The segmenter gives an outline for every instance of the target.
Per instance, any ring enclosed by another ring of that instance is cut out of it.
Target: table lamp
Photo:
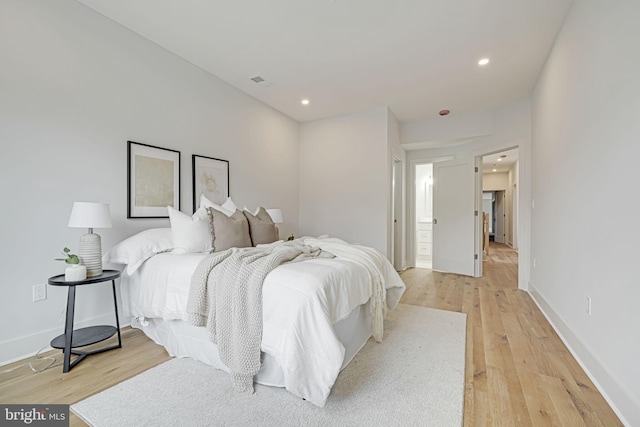
[[[284,222],[282,213],[281,209],[266,209],[266,211],[269,215],[274,223],[275,224],[279,224]],[[277,226],[276,227],[277,238],[279,239],[279,230]]]
[[[81,264],[87,267],[87,277],[97,276],[102,274],[101,237],[97,234],[93,233],[93,228],[111,228],[112,224],[109,205],[103,203],[81,202],[74,202],[68,225],[68,227],[75,228],[88,228],[88,233],[81,236],[78,254]]]

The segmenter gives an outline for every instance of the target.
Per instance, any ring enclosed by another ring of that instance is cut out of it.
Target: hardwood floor
[[[484,278],[475,278],[420,269],[410,269],[400,274],[408,287],[401,303],[467,313],[467,330],[464,426],[504,426],[621,426],[622,424],[570,353],[527,293],[517,289],[517,252],[504,245],[491,243],[489,258],[484,261]]]
[[[122,329],[123,348],[90,356],[81,362],[68,373],[62,374],[62,366],[52,367],[40,373],[35,373],[27,366],[23,366],[10,373],[0,373],[0,403],[39,404],[72,404],[115,385],[171,358],[165,350],[146,337],[141,331],[128,327]],[[70,426],[87,426],[82,420],[70,411]],[[57,356],[57,364],[61,364],[62,356],[61,350],[54,350],[42,355]],[[9,370],[28,361],[22,361],[0,367],[0,371]],[[94,346],[117,344],[116,337]],[[40,369],[47,365],[46,361],[34,362],[35,369]]]
[[[413,268],[401,273],[408,289],[400,302],[416,305],[467,313],[466,375],[464,426],[553,426],[617,426],[622,424],[568,351],[527,293],[516,289],[517,275],[517,254],[506,246],[492,244],[489,259],[484,262],[484,278],[474,278]],[[126,327],[123,331],[123,348],[88,357],[68,373],[63,375],[61,365],[36,374],[25,365],[10,373],[0,373],[0,403],[59,403],[72,404],[170,359],[166,352],[137,330]],[[86,425],[71,413],[71,426]],[[21,365],[24,361],[1,367],[0,371]],[[59,363],[61,359],[60,350],[48,353],[56,355]],[[45,365],[40,361],[35,367]]]

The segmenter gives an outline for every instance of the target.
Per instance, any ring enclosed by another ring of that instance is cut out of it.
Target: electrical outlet
[[[587,296],[586,299],[586,311],[588,315],[591,315],[592,313],[592,301],[590,296]]]
[[[33,294],[33,300],[34,302],[44,300],[46,299],[46,285],[44,284],[38,284],[33,286],[32,290]]]

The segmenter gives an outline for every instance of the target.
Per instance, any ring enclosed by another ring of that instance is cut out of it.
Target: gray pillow
[[[236,210],[230,217],[214,208],[207,208],[211,227],[213,251],[218,252],[234,247],[251,247],[252,243],[249,231],[249,225],[247,219],[240,210]]]
[[[278,234],[276,226],[271,218],[264,208],[260,207],[256,215],[255,216],[246,210],[243,212],[249,223],[249,230],[253,246],[257,246],[259,244],[266,244],[274,242],[278,239]]]

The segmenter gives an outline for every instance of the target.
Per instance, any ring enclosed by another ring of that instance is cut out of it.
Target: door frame
[[[477,150],[474,153],[478,170],[476,177],[476,206],[482,206],[482,157],[516,148],[519,150],[519,161],[517,182],[519,191],[517,203],[517,209],[516,228],[513,232],[517,235],[518,245],[518,289],[527,290],[530,276],[530,220],[531,214],[530,210],[525,208],[527,201],[531,199],[530,190],[531,186],[530,171],[530,157],[527,140],[523,139],[516,139],[497,145]],[[482,220],[480,214],[476,218],[476,253],[482,254]],[[476,277],[482,277],[482,260],[480,256],[476,263]]]
[[[406,205],[405,200],[405,161],[396,156],[393,156],[392,171],[392,184],[390,226],[391,233],[390,260],[396,270],[401,271],[405,269],[406,264],[403,250],[405,239],[404,231],[406,230],[404,218],[406,217],[404,210]],[[397,210],[401,211],[396,217]],[[399,181],[395,180],[399,177]]]
[[[496,228],[494,231],[494,240],[498,243],[506,244],[507,236],[507,213],[505,200],[507,200],[507,190],[495,190],[496,210]],[[498,236],[498,230],[500,229],[502,231],[502,235]],[[499,236],[502,242],[497,241]]]

